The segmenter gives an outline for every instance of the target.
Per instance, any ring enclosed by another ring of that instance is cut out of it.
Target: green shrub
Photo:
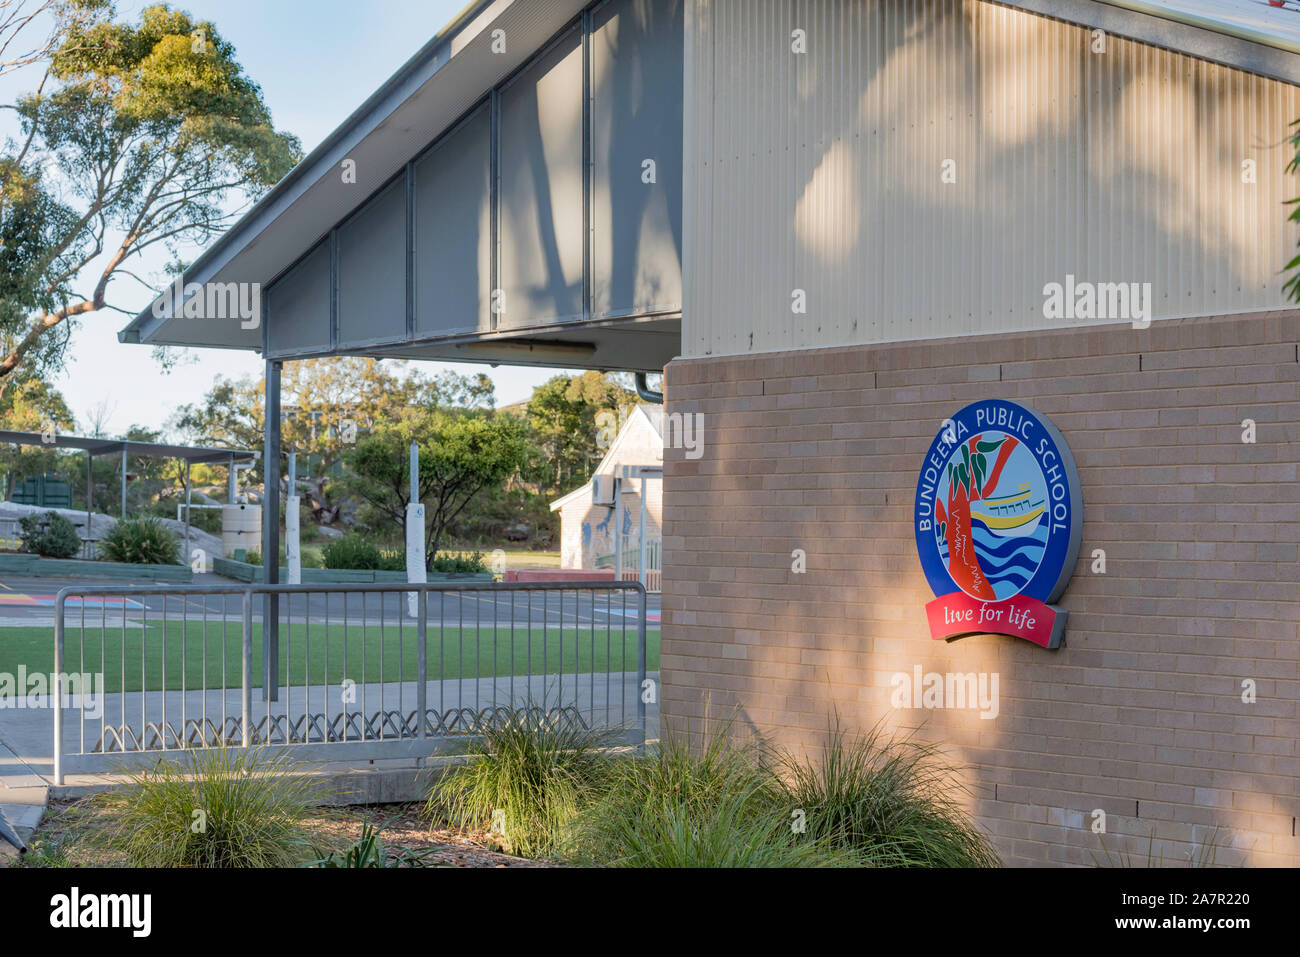
[[[428,813],[463,828],[489,829],[509,853],[532,857],[552,855],[561,850],[576,817],[603,787],[612,764],[604,755],[610,733],[583,729],[575,722],[547,720],[544,706],[514,710],[493,723],[469,749],[469,761],[446,772],[433,787],[426,806]]]
[[[136,564],[181,565],[180,547],[176,537],[164,527],[159,519],[152,517],[143,517],[136,519],[119,521],[102,542],[102,557],[110,561]]]
[[[192,527],[218,536],[222,533],[222,516],[220,511],[215,509],[207,509],[191,508],[190,513],[190,523]],[[173,517],[169,514],[163,517]]]
[[[323,567],[333,569],[399,571],[406,571],[406,549],[380,549],[356,532],[325,545],[322,550]],[[432,562],[432,571],[440,573],[482,573],[488,570],[483,553],[452,553],[440,552]]]
[[[433,558],[432,571],[440,573],[485,573],[488,569],[481,551],[468,554],[456,554],[440,553]]]
[[[258,749],[190,749],[176,765],[160,761],[151,769],[130,775],[124,788],[93,797],[92,808],[104,810],[113,823],[93,839],[124,855],[133,867],[245,868],[295,866],[312,855],[302,835],[302,819],[319,796],[314,781],[280,758],[266,759]]]
[[[777,762],[775,778],[789,814],[801,811],[806,824],[805,840],[861,855],[865,863],[876,866],[915,867],[993,867],[1000,863],[989,842],[953,798],[961,792],[952,769],[939,760],[935,746],[906,739],[886,738],[878,728],[852,738],[837,728],[832,731],[815,764],[784,753]]]
[[[28,551],[44,557],[61,558],[71,558],[81,550],[82,543],[74,525],[66,518],[53,511],[42,514],[30,514],[20,519],[21,536],[24,548]]]
[[[381,554],[378,548],[360,536],[354,533],[326,544],[321,551],[324,568],[339,570],[377,570],[380,566]]]

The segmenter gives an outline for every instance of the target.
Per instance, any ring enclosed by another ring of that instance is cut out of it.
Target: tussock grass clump
[[[467,763],[448,772],[434,787],[426,808],[457,826],[492,830],[510,852],[526,856],[553,856],[580,864],[623,867],[988,867],[1000,863],[989,842],[957,802],[961,789],[934,747],[903,738],[888,738],[877,730],[853,737],[834,729],[821,750],[807,758],[736,740],[726,724],[697,738],[670,735],[643,754],[610,754],[606,735],[539,721],[533,709],[515,712],[492,727],[472,749]]]
[[[1154,824],[1148,836],[1145,856],[1135,864],[1133,856],[1122,844],[1128,840],[1123,834],[1117,836],[1122,845],[1114,852],[1108,846],[1104,835],[1098,836],[1103,857],[1099,858],[1095,852],[1090,852],[1095,866],[1117,868],[1183,866],[1190,868],[1211,868],[1215,866],[1218,848],[1222,845],[1218,826],[1203,840],[1194,843],[1181,858],[1177,859],[1177,865],[1167,862],[1163,849],[1158,850],[1156,844],[1156,828]]]
[[[804,812],[807,840],[860,855],[864,864],[889,867],[994,867],[1000,863],[988,840],[953,798],[962,793],[951,768],[943,762],[934,746],[906,738],[887,738],[878,727],[860,735],[850,736],[838,727],[832,730],[819,754],[812,762],[783,752],[776,761],[776,779],[788,807]]]
[[[728,740],[726,726],[705,735],[698,748],[682,737],[668,737],[646,756],[622,758],[614,762],[609,788],[585,816],[574,837],[571,854],[584,863],[624,867],[795,867],[840,866],[853,863],[852,856],[815,841],[797,841],[760,747]]]
[[[470,743],[468,761],[447,771],[433,786],[425,808],[430,816],[443,818],[456,827],[490,830],[508,852],[527,857],[554,856],[565,842],[575,819],[603,788],[612,764],[603,752],[612,739],[609,732],[588,730],[571,721],[547,719],[544,708],[531,707],[516,710],[490,724],[479,741]]]
[[[131,867],[247,868],[298,866],[311,854],[302,837],[302,820],[320,795],[316,783],[281,758],[266,758],[258,749],[191,749],[175,764],[160,761],[152,768],[132,774],[124,788],[92,798],[91,809],[104,811],[113,824],[96,833],[94,840],[124,856]]]
[[[725,795],[715,804],[704,805],[678,799],[634,813],[619,814],[607,811],[601,819],[603,846],[613,857],[603,862],[609,866],[651,868],[761,868],[853,866],[857,861],[853,855],[816,842],[797,841],[787,820],[761,791]]]

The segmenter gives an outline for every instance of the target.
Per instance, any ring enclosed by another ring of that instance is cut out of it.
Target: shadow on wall
[[[925,3],[800,5],[774,0],[770,16],[754,18],[745,3],[727,0],[711,5],[711,59],[716,104],[695,122],[704,134],[686,165],[699,180],[702,220],[728,227],[711,236],[704,225],[687,307],[707,314],[726,296],[727,308],[715,321],[703,314],[687,332],[686,355],[810,346],[822,341],[863,342],[1030,328],[1043,325],[1044,285],[1072,276],[1095,282],[1150,282],[1154,318],[1282,307],[1279,272],[1293,253],[1298,232],[1281,205],[1296,191],[1287,175],[1289,123],[1300,113],[1300,90],[1113,36],[1099,53],[1087,29],[979,0],[931,0]],[[791,22],[806,27],[809,52],[804,56],[757,55],[789,48]],[[787,307],[794,287],[808,291],[808,314],[792,318]]]
[[[705,414],[711,456],[694,462],[667,448],[663,677],[665,720],[694,735],[701,732],[706,699],[715,721],[739,709],[743,727],[790,748],[818,748],[836,711],[845,728],[887,727],[945,745],[973,792],[969,805],[1008,862],[1093,865],[1115,854],[1145,864],[1151,834],[1153,859],[1174,863],[1212,853],[1219,864],[1284,863],[1293,853],[1294,777],[1276,758],[1291,746],[1297,727],[1280,640],[1295,637],[1293,526],[1255,505],[1295,478],[1296,421],[1273,409],[1273,439],[1237,454],[1241,403],[1264,414],[1278,379],[1296,380],[1295,368],[1275,347],[1284,319],[1204,320],[1232,348],[1224,367],[1196,373],[1202,383],[1252,381],[1244,395],[1180,388],[1187,367],[1206,361],[1196,323],[1158,325],[1132,340],[1102,330],[1001,338],[675,363],[668,372],[671,410]],[[982,396],[1025,400],[1053,418],[1074,448],[1087,516],[1079,562],[1061,603],[1071,614],[1065,646],[1055,652],[1001,636],[975,636],[944,644],[929,640],[922,607],[932,598],[916,559],[912,523],[916,470],[944,414]],[[985,718],[978,709],[893,707],[891,680],[921,673],[997,676],[996,714]],[[970,382],[969,363],[1005,357],[1003,381]],[[1216,421],[1171,445],[1168,421]],[[1092,552],[1099,542],[1110,553],[1110,574],[1091,573]],[[1243,676],[1259,684],[1256,704],[1240,700]],[[1242,505],[1225,496],[1226,474],[1238,476]],[[1241,517],[1225,526],[1206,520],[1224,508]],[[1095,810],[1106,812],[1106,841],[1093,831]],[[741,385],[762,384],[743,406],[735,401]],[[1073,393],[1061,388],[1064,365],[1076,375]],[[806,572],[794,571],[794,550],[806,552]]]
[[[616,0],[599,8],[593,16],[592,135],[592,313],[597,316],[680,308],[682,187],[681,165],[682,79],[680,67],[683,13],[681,0]],[[530,324],[582,317],[584,309],[582,155],[583,150],[582,53],[580,31],[574,29],[503,93],[502,132],[502,267],[508,316],[524,314]],[[647,182],[646,161],[654,162],[653,181]]]

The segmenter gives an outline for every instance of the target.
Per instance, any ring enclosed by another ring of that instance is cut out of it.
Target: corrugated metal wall
[[[1047,283],[1151,283],[1153,318],[1221,314],[1283,307],[1281,271],[1297,240],[1283,201],[1300,191],[1286,169],[1288,124],[1300,116],[1295,87],[1109,35],[1100,53],[1090,30],[978,0],[691,0],[686,28],[684,298],[683,355],[696,356],[1035,329],[1103,321],[1045,317]],[[807,52],[794,52],[795,30],[804,30]],[[1255,183],[1242,182],[1244,162],[1254,161]],[[795,312],[795,289],[806,296],[806,313]]]

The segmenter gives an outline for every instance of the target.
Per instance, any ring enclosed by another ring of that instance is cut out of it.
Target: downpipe
[[[657,392],[649,389],[648,384],[648,374],[644,372],[635,373],[635,386],[638,396],[644,401],[648,403],[662,405],[664,401],[664,396],[662,392]]]

